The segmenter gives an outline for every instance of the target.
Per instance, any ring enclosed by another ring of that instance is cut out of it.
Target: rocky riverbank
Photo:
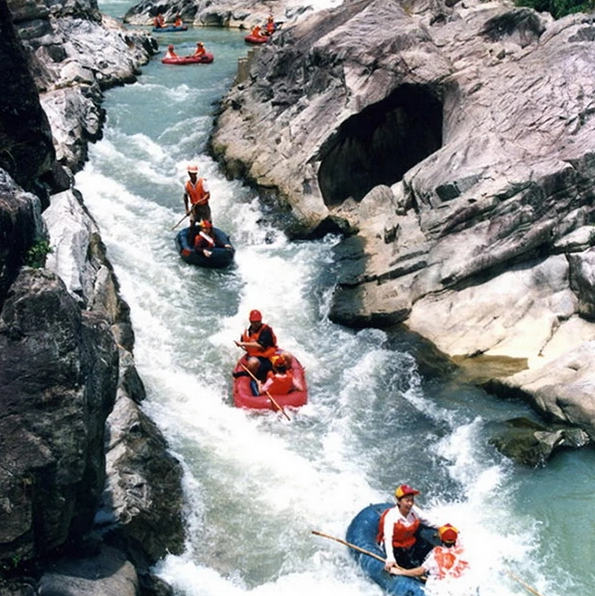
[[[499,394],[527,399],[546,419],[578,430],[578,446],[595,440],[594,208],[595,146],[593,98],[595,90],[595,29],[590,16],[578,14],[555,21],[549,16],[501,2],[450,2],[363,0],[311,15],[283,29],[257,53],[246,78],[237,82],[224,101],[212,142],[212,151],[232,176],[241,176],[275,197],[292,221],[289,232],[298,237],[311,237],[335,230],[347,235],[336,252],[344,270],[333,300],[331,319],[352,327],[404,325],[428,339],[467,374],[468,378]]]
[[[163,436],[138,406],[146,396],[133,359],[134,337],[127,305],[119,294],[117,279],[105,254],[99,231],[84,207],[84,199],[73,185],[73,175],[86,160],[88,143],[100,138],[104,115],[101,106],[103,89],[135,80],[140,68],[156,50],[156,43],[146,34],[130,32],[98,12],[96,2],[28,3],[0,0],[0,74],[2,82],[0,109],[0,381],[0,461],[0,593],[8,595],[58,592],[125,595],[168,593],[169,589],[149,573],[149,567],[168,552],[181,552],[183,545],[181,466],[169,453]]]

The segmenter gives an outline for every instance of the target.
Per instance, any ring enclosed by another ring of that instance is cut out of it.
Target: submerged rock
[[[565,426],[557,425],[545,426],[524,418],[518,418],[509,420],[499,425],[499,428],[492,428],[490,443],[505,455],[522,464],[534,467],[542,465],[556,452],[565,449],[581,447],[591,443],[587,434],[579,428],[569,428]]]

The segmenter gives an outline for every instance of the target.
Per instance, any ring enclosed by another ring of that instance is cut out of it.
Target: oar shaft
[[[188,214],[187,214],[183,216],[175,225],[171,227],[171,230],[173,230],[181,224],[184,220],[185,219],[190,215]]]
[[[312,530],[312,533],[319,536],[333,540],[362,553],[372,557],[380,561],[385,562],[384,558],[374,553],[364,549],[358,546],[336,537],[331,536],[315,530]]]
[[[269,398],[275,407],[289,420],[291,419],[289,417],[283,408],[272,396],[269,391],[264,391]],[[252,379],[258,383],[258,380],[252,372],[245,366],[240,362],[240,365],[243,369],[246,372],[250,375]]]
[[[508,571],[508,575],[527,590],[536,596],[542,596],[539,592],[514,575],[513,573],[509,572]]]
[[[370,551],[364,549],[358,546],[336,537],[331,536],[318,531],[312,530],[311,532],[316,535],[336,541],[350,548],[358,551],[385,563],[385,559],[377,554]],[[420,581],[425,582],[427,578],[426,576],[422,576],[414,579],[419,579]],[[404,569],[395,563],[394,565],[400,569]]]

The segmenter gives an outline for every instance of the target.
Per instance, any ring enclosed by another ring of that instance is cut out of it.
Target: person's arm
[[[394,520],[395,515],[394,514],[395,508],[393,508],[384,516],[383,535],[383,543],[386,556],[385,563],[385,569],[387,571],[396,566],[396,562],[393,551],[392,544],[393,529],[395,521]]]
[[[413,513],[418,518],[422,525],[435,529],[437,529],[442,525],[435,522],[436,521],[428,516],[421,510],[415,504],[412,508]]]
[[[411,577],[419,577],[423,576],[427,574],[427,570],[422,566],[410,569],[406,569],[395,565],[389,569],[389,573],[393,575],[399,575]]]
[[[210,200],[210,192],[206,179],[203,179],[202,186],[204,194],[204,201],[207,202]]]
[[[265,382],[265,383],[260,386],[260,393],[262,394],[267,392],[271,386],[273,382],[273,380],[272,376],[269,376]]]

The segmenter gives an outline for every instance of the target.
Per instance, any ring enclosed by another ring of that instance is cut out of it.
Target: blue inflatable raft
[[[395,503],[383,503],[368,506],[358,513],[349,525],[346,535],[346,541],[380,557],[380,560],[352,548],[349,549],[351,554],[370,579],[383,588],[386,593],[392,596],[427,596],[422,584],[418,579],[402,576],[392,575],[384,570],[384,564],[385,554],[376,542],[376,538],[381,514],[387,509],[393,507]]]
[[[180,26],[168,25],[170,26],[160,27],[155,27],[151,30],[154,32],[164,33],[175,32],[180,32],[185,31],[189,28],[185,25]]]
[[[217,228],[213,227],[213,236],[217,244],[225,245],[229,245],[229,247],[216,246],[209,250],[211,256],[207,256],[201,251],[197,251],[189,245],[188,234],[190,228],[183,228],[177,235],[175,239],[176,246],[181,257],[184,261],[190,264],[208,268],[224,268],[230,265],[234,258],[235,250],[232,245],[229,236],[224,232]]]

